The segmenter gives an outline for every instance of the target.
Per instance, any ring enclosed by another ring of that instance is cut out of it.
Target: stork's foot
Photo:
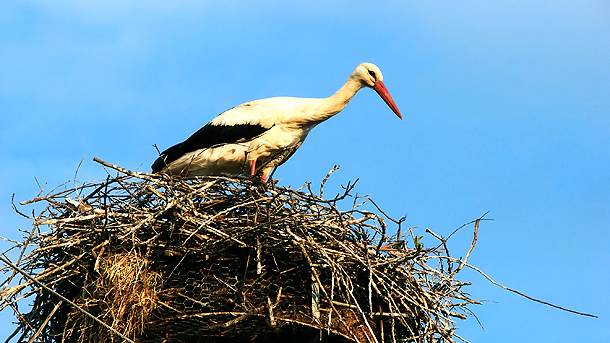
[[[264,186],[270,185],[273,187],[275,183],[271,178],[272,175],[275,168],[270,168],[267,166],[263,166],[259,171],[257,176],[256,160],[250,160],[250,175],[254,183],[257,183]]]
[[[250,178],[251,186],[252,187],[258,190],[256,191],[264,193],[268,191],[269,185],[268,180],[263,179],[261,175],[259,174],[252,177]]]
[[[272,177],[276,167],[274,167],[267,165],[262,170],[261,177],[261,181],[271,186],[273,188],[276,182],[277,184],[277,180],[273,180]]]
[[[270,181],[265,174],[259,174],[261,175],[256,175],[252,178],[255,183],[258,183],[262,185],[267,185],[269,181]]]

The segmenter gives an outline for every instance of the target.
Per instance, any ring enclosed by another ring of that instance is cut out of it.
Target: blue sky
[[[17,230],[28,225],[10,210],[11,193],[20,201],[37,193],[36,178],[49,189],[71,179],[81,159],[80,180],[98,180],[106,174],[91,160],[94,155],[133,169],[146,170],[155,157],[154,143],[163,148],[182,140],[222,110],[248,100],[280,95],[318,97],[334,93],[358,62],[369,61],[381,66],[387,85],[406,119],[399,122],[373,91],[363,89],[341,114],[316,128],[298,153],[275,174],[282,184],[296,187],[307,181],[318,182],[335,163],[342,167],[332,181],[335,185],[360,177],[358,192],[372,195],[389,213],[407,216],[409,225],[445,233],[488,210],[493,221],[482,224],[478,246],[470,260],[507,285],[563,305],[598,314],[600,319],[583,318],[532,303],[500,290],[471,273],[463,276],[473,281],[472,295],[488,302],[475,309],[484,330],[473,319],[459,324],[459,334],[475,342],[606,342],[610,340],[610,298],[608,294],[610,249],[610,4],[606,1],[510,1],[412,2],[308,1],[287,5],[285,1],[240,2],[218,5],[196,1],[148,1],[67,1],[3,1],[0,5],[0,158],[0,236],[19,237]],[[454,241],[453,251],[466,250],[468,235],[466,231]],[[9,325],[0,325],[0,338],[8,335]],[[0,321],[9,323],[10,316],[3,312]]]

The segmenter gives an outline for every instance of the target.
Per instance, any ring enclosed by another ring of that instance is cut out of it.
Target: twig
[[[587,317],[598,318],[598,316],[593,314],[578,311],[574,310],[561,306],[530,296],[522,292],[506,286],[496,281],[480,269],[478,267],[465,263],[465,266],[472,269],[476,271],[486,279],[494,285],[498,287],[508,291],[519,295],[532,301],[540,303],[560,310]]]

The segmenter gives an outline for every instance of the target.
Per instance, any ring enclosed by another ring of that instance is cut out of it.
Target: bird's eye
[[[370,70],[368,72],[373,79],[374,80],[376,80],[376,76],[374,71]]]

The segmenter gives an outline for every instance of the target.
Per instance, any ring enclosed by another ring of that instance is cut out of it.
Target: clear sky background
[[[399,122],[372,90],[362,90],[341,114],[315,128],[300,151],[274,175],[282,184],[296,187],[307,181],[318,182],[335,163],[343,166],[333,179],[334,185],[360,177],[358,192],[372,195],[390,214],[408,217],[408,224],[422,230],[427,226],[443,234],[489,210],[494,221],[482,224],[478,246],[470,260],[503,283],[535,296],[601,316],[597,319],[584,318],[536,304],[496,288],[472,273],[463,276],[474,282],[470,294],[488,302],[474,309],[484,329],[474,319],[459,323],[459,334],[475,342],[610,342],[610,3],[606,1],[356,1],[304,1],[228,1],[221,6],[202,1],[43,1],[6,1],[0,2],[0,235],[16,238],[28,225],[10,210],[10,194],[23,201],[37,193],[36,178],[49,189],[71,179],[81,160],[80,181],[102,179],[106,173],[90,159],[94,156],[137,170],[147,170],[157,154],[151,144],[164,148],[181,141],[221,111],[245,101],[279,95],[321,97],[336,91],[357,64],[366,60],[380,65],[387,85],[406,118]],[[469,232],[462,233],[454,243],[453,252],[466,251]],[[0,337],[6,337],[11,327],[7,312],[0,314]]]

